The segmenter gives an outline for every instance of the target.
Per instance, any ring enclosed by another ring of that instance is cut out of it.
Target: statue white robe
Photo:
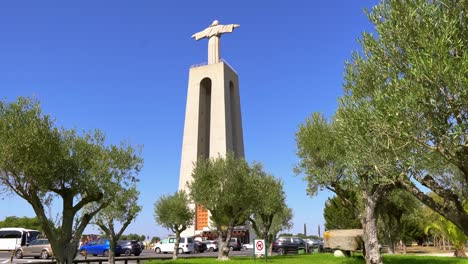
[[[228,25],[216,25],[210,26],[204,30],[194,34],[191,36],[197,41],[204,38],[209,38],[208,45],[208,64],[212,64],[219,63],[220,59],[220,43],[219,39],[221,34],[233,32],[234,28],[240,27],[238,24],[232,24]]]

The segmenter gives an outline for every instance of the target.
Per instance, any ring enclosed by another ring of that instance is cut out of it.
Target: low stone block
[[[363,240],[363,229],[345,229],[341,230],[329,230],[324,233],[324,248],[338,249],[348,251],[355,251],[362,248]]]

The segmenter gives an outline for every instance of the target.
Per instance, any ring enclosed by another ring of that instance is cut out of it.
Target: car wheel
[[[179,248],[178,250],[178,254],[183,254],[184,252],[182,248]]]
[[[156,254],[160,254],[161,253],[161,249],[159,248],[155,248],[155,250]]]
[[[229,249],[230,251],[234,251],[234,247],[230,246]]]
[[[125,256],[131,256],[131,250],[127,249],[126,249],[124,253]]]
[[[49,257],[49,255],[47,251],[45,250],[44,249],[41,253],[41,258],[44,259],[48,259]]]
[[[15,256],[18,260],[19,259],[23,258],[23,254],[22,250],[19,249],[15,252]]]
[[[103,253],[104,258],[105,257],[108,257],[109,255],[109,250],[105,250]]]
[[[285,253],[284,249],[282,248],[278,248],[277,252],[279,256],[280,255],[284,255]]]
[[[212,247],[210,247],[209,250],[210,252],[214,252],[214,248]]]

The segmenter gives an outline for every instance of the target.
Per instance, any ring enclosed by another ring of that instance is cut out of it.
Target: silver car
[[[17,249],[15,253],[16,258],[21,259],[19,258],[28,257],[33,257],[37,258],[48,259],[52,254],[52,249],[51,249],[49,241],[46,239],[37,239],[32,241],[28,244]]]

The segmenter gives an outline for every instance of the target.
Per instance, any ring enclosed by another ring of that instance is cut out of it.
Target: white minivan
[[[159,242],[155,244],[154,249],[157,254],[164,253],[173,252],[176,239],[175,237],[168,237]],[[192,237],[181,237],[180,239],[178,251],[179,254],[185,253],[189,253],[193,252],[194,246],[193,242],[194,242]]]

